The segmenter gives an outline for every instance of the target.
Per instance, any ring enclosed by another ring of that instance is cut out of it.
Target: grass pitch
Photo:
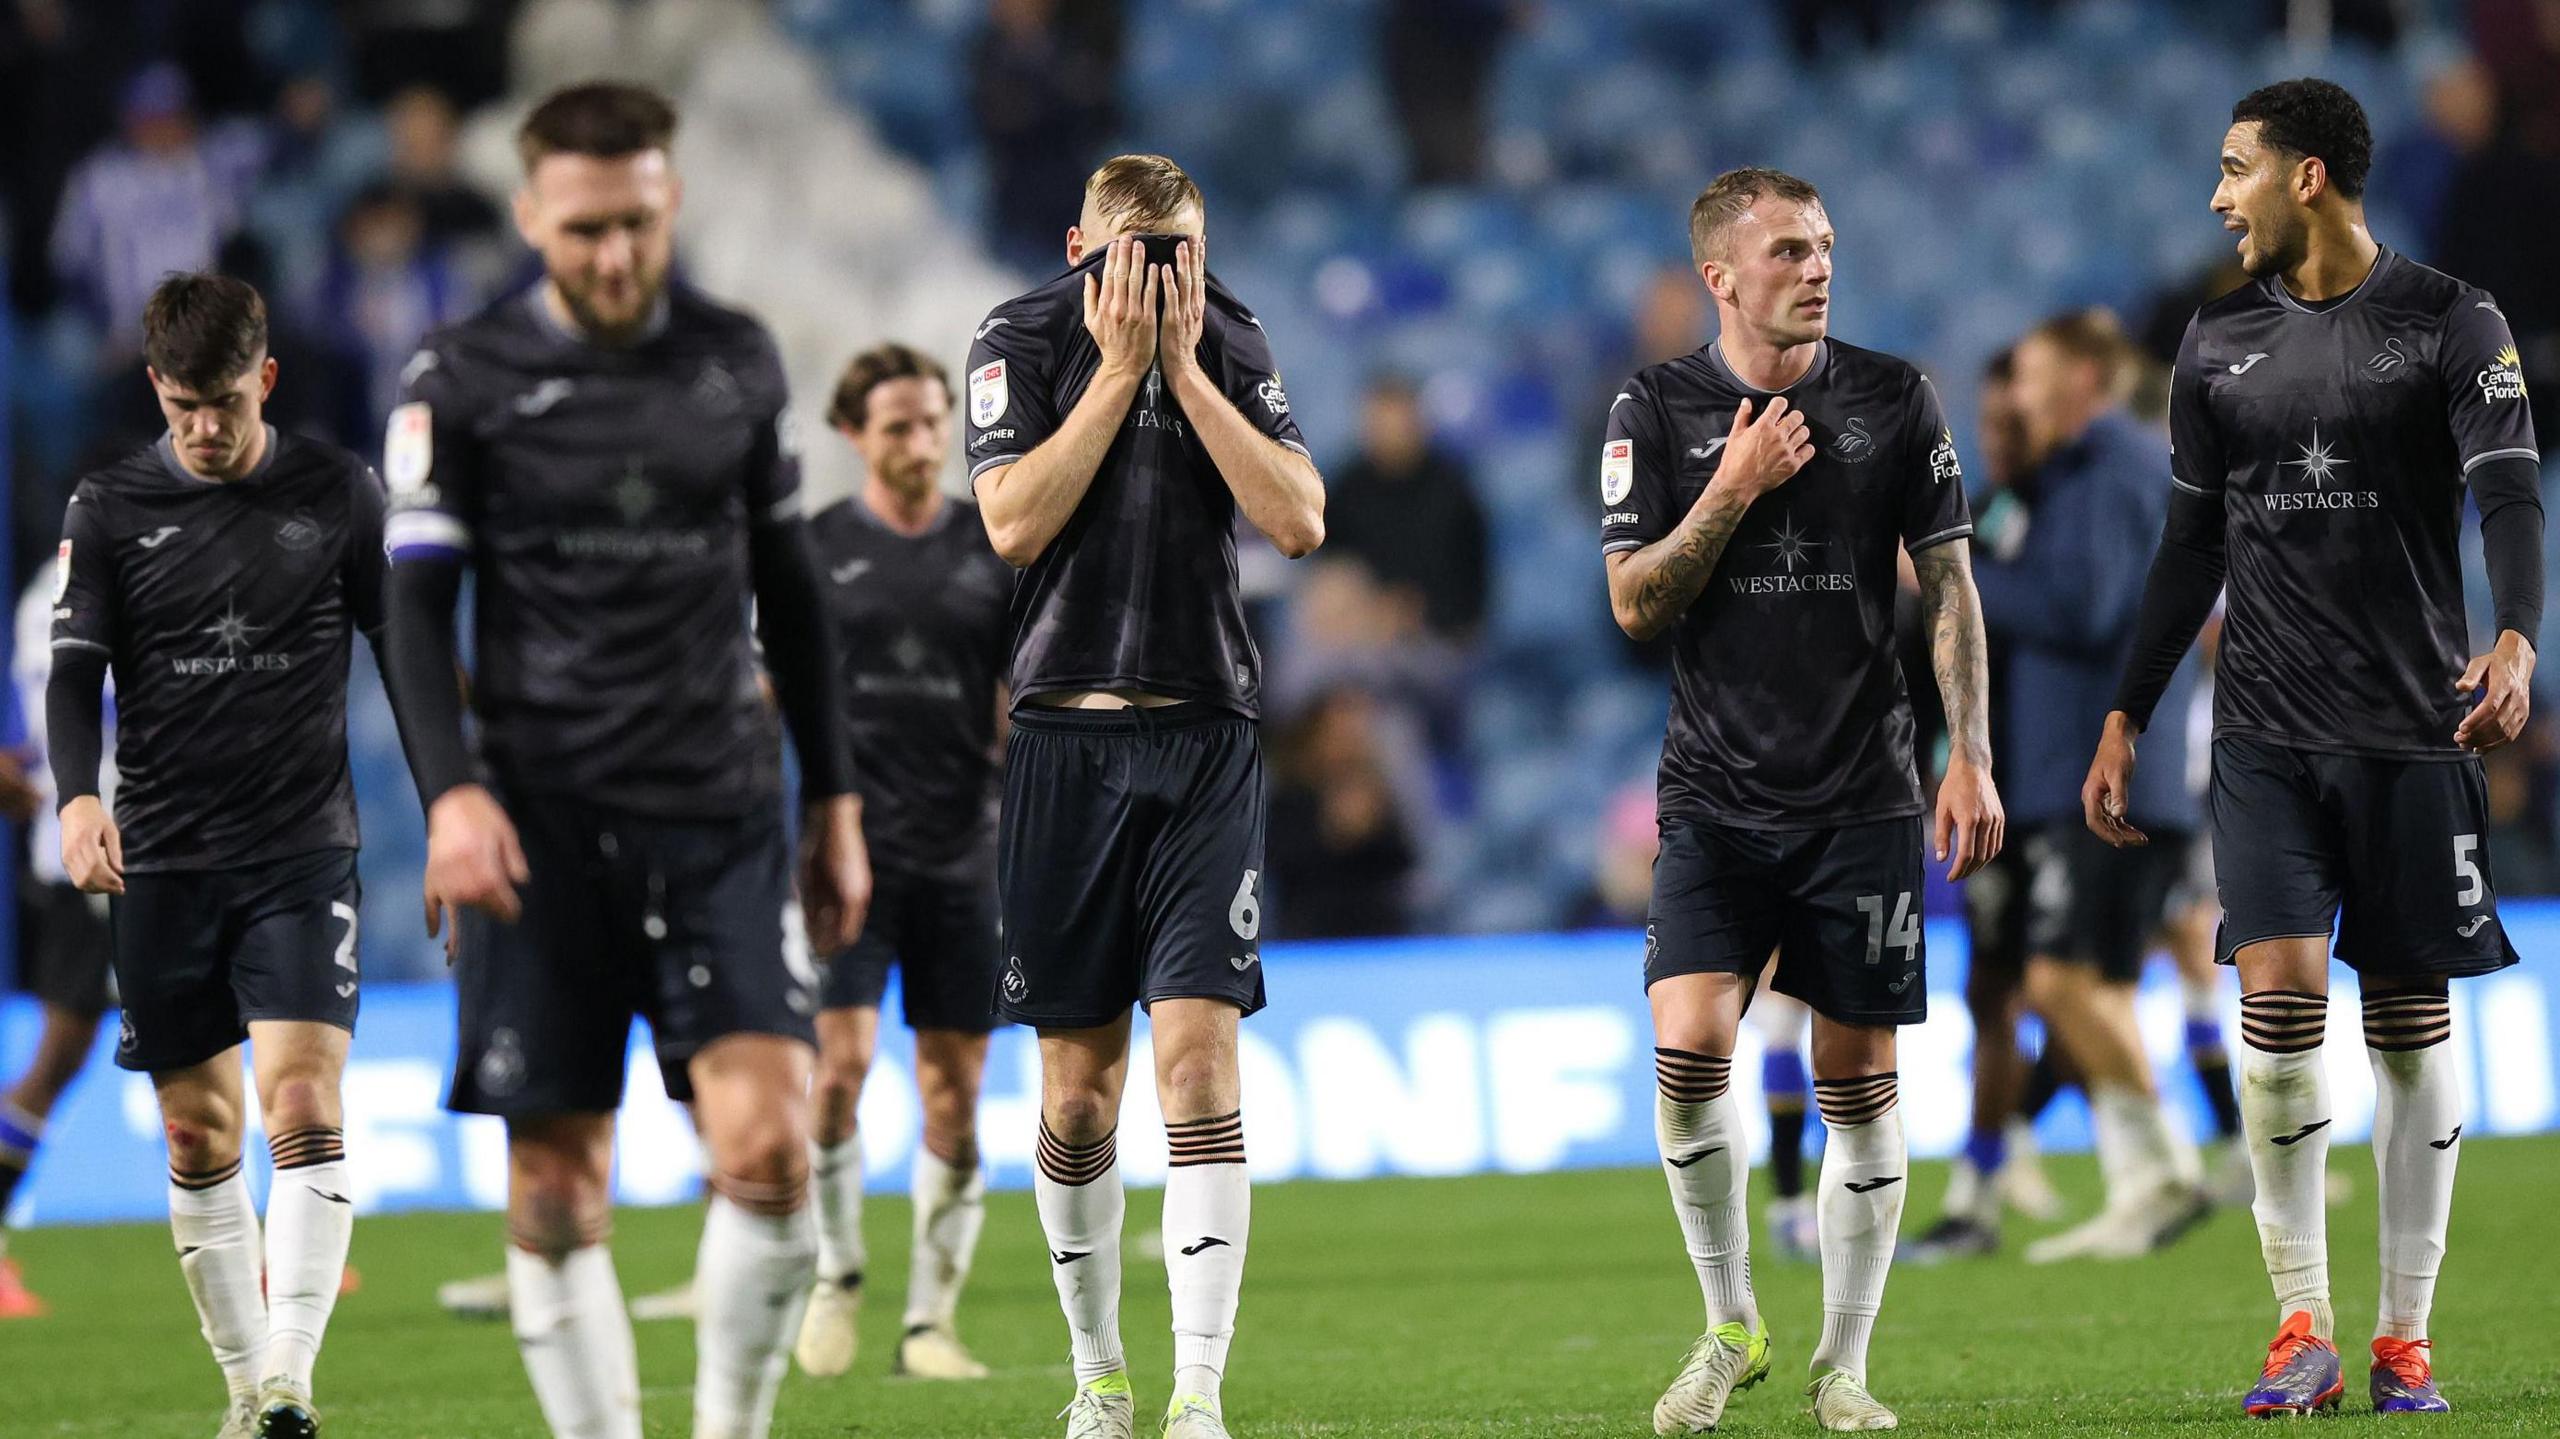
[[[1242,1316],[1225,1398],[1237,1436],[1529,1436],[1570,1439],[1648,1435],[1650,1405],[1700,1325],[1699,1301],[1657,1173],[1640,1170],[1542,1176],[1273,1186],[1258,1191]],[[2195,1435],[2244,1429],[2236,1406],[2274,1324],[2249,1216],[2224,1212],[2167,1254],[2144,1262],[2029,1268],[2013,1256],[2029,1233],[2017,1226],[2006,1258],[1894,1274],[1877,1337],[1871,1382],[1914,1435]],[[0,1434],[203,1439],[216,1427],[221,1384],[200,1340],[164,1227],[129,1226],[26,1232],[12,1247],[54,1317],[0,1326]],[[341,1439],[540,1436],[543,1430],[506,1326],[449,1320],[432,1303],[437,1282],[496,1266],[501,1235],[495,1215],[366,1218],[354,1238],[363,1287],[340,1303],[317,1378],[328,1433]],[[979,1385],[889,1379],[905,1267],[906,1205],[880,1200],[868,1210],[874,1281],[855,1375],[786,1387],[775,1439],[1058,1435],[1052,1416],[1069,1396],[1064,1337],[1029,1195],[997,1194],[962,1319],[965,1337],[998,1374]],[[2439,1378],[2458,1411],[2429,1433],[2560,1436],[2560,1139],[2468,1140],[2436,1320]],[[1763,1261],[1759,1289],[1779,1347],[1772,1382],[1737,1398],[1722,1433],[1810,1435],[1799,1393],[1820,1310],[1817,1273]],[[2349,1378],[2343,1432],[2367,1432],[2363,1352],[2376,1290],[2372,1168],[2362,1148],[2332,1154],[2357,1197],[2332,1213],[2332,1255]],[[1171,1354],[1161,1265],[1130,1255],[1123,1313],[1145,1435],[1165,1398]],[[641,1293],[683,1278],[699,1232],[697,1210],[625,1212],[614,1242],[627,1291]],[[680,1439],[689,1431],[690,1326],[639,1327],[649,1434]],[[1922,1166],[1905,1235],[1933,1218],[1943,1169]],[[2087,1160],[2054,1160],[2055,1175],[2084,1207],[2095,1197]],[[1132,1234],[1155,1227],[1155,1194],[1131,1200]]]

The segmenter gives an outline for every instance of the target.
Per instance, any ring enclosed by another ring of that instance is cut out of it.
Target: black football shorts
[[[1014,711],[999,832],[999,870],[1005,951],[995,986],[997,1011],[1009,1020],[1042,1028],[1097,1028],[1163,998],[1226,999],[1248,1015],[1266,1003],[1259,949],[1265,810],[1263,761],[1256,722],[1212,704],[1185,703],[1151,708],[1071,710],[1022,705]]]
[[[524,911],[514,925],[468,911],[456,970],[459,1042],[448,1107],[463,1112],[514,1115],[613,1111],[621,1102],[632,1018],[648,1021],[666,1092],[678,1101],[692,1098],[689,1060],[713,1041],[734,1033],[767,1033],[814,1044],[815,973],[796,969],[786,957],[782,914],[790,896],[789,853],[779,801],[738,817],[680,820],[642,816],[559,795],[519,792],[499,796],[520,836],[531,878],[518,888]]]
[[[2172,909],[2172,900],[2192,870],[2192,836],[2178,831],[2148,831],[2149,844],[2118,849],[2109,845],[2076,819],[2055,822],[2028,836],[2024,848],[2032,875],[2029,888],[2029,942],[2033,956],[2096,967],[2102,979],[2123,985],[2139,981],[2145,958]]]
[[[358,923],[361,896],[354,849],[332,848],[227,869],[128,872],[125,891],[111,906],[115,976],[124,1011],[116,1062],[128,1071],[163,1072],[200,1064],[247,1040],[250,1021],[318,1021],[353,1032],[359,1008]]]
[[[1924,820],[1917,816],[1823,829],[1785,831],[1681,820],[1664,825],[1647,925],[1646,984],[1693,973],[1754,974],[1778,950],[1771,986],[1837,1022],[1862,1025],[1913,1025],[1925,1020],[1927,1003],[1923,930]]]
[[[2246,738],[2217,738],[2208,800],[2222,920],[2216,956],[2227,964],[2240,948],[2267,939],[2335,935],[2334,956],[2368,977],[2436,977],[2484,974],[2519,962],[2496,912],[2485,780],[2479,759],[2407,760],[2308,751]]]
[[[916,874],[878,863],[875,855],[874,891],[864,928],[856,943],[829,961],[822,984],[822,1008],[879,1008],[893,966],[902,974],[902,1008],[909,1028],[986,1034],[1000,1023],[993,1006],[993,990],[1000,967],[1001,941],[996,888],[992,870],[944,876]]]

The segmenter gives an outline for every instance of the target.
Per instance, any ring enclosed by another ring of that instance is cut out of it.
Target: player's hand
[[[861,935],[872,894],[873,878],[861,827],[860,798],[848,795],[816,801],[807,806],[802,825],[799,885],[805,923],[813,950],[823,955],[845,949]]]
[[[1771,399],[1755,420],[1753,400],[1746,398],[1738,408],[1711,485],[1737,493],[1748,503],[1784,483],[1812,458],[1814,451],[1805,417],[1782,397]]]
[[[62,862],[67,876],[82,892],[94,894],[124,894],[124,863],[120,832],[98,797],[85,794],[73,799],[59,811]]]
[[[2493,651],[2472,658],[2457,685],[2463,693],[2486,692],[2458,725],[2454,738],[2458,746],[2484,752],[2522,737],[2531,709],[2530,682],[2537,658],[2531,641],[2513,630],[2502,632]]]
[[[1962,880],[1980,869],[1999,853],[2005,838],[2005,814],[1988,770],[1974,763],[1959,750],[1952,756],[1939,787],[1934,828],[1935,859],[1949,863],[1948,880]]]
[[[2092,832],[2115,848],[2148,844],[2147,836],[2126,819],[2136,759],[2133,723],[2124,711],[2112,711],[2105,720],[2101,740],[2082,790],[2084,821]]]
[[[1132,237],[1111,241],[1099,274],[1087,273],[1084,283],[1084,315],[1086,328],[1101,352],[1102,369],[1134,377],[1147,369],[1156,356],[1159,285],[1157,273],[1144,263],[1142,245]]]
[[[1198,350],[1205,328],[1206,304],[1205,267],[1205,237],[1190,236],[1177,244],[1175,265],[1156,268],[1166,300],[1158,344],[1162,367],[1169,388],[1199,372]]]
[[[463,784],[445,792],[431,805],[428,817],[428,855],[423,888],[427,933],[436,937],[447,923],[458,925],[462,907],[478,908],[505,923],[515,923],[523,910],[516,886],[529,880],[529,869],[517,831],[493,795],[480,784]],[[447,938],[448,960],[456,953],[457,939]]]

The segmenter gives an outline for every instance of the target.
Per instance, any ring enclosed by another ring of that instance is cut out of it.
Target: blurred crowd
[[[324,3],[320,0],[190,0],[186,3],[15,0],[0,7],[0,93],[13,111],[8,162],[0,180],[9,240],[17,573],[50,547],[70,480],[99,458],[156,431],[160,420],[136,365],[141,301],[165,272],[216,267],[250,278],[268,293],[283,384],[269,413],[289,427],[369,451],[409,354],[426,328],[459,315],[506,280],[518,259],[496,203],[462,178],[457,149],[461,111],[501,93],[511,4]]]
[[[10,267],[5,346],[16,575],[50,550],[71,478],[159,425],[133,351],[142,294],[167,270],[220,266],[267,291],[284,379],[271,412],[279,422],[369,453],[418,336],[527,276],[502,189],[468,163],[467,117],[530,82],[573,79],[581,55],[614,53],[623,71],[682,63],[718,15],[766,9],[790,25],[833,11],[917,26],[954,9],[910,0],[179,0],[0,0],[0,102],[13,122],[0,173]],[[1617,924],[1641,919],[1652,840],[1650,775],[1624,765],[1578,801],[1576,831],[1534,834],[1588,879],[1533,906],[1486,894],[1487,847],[1469,828],[1503,786],[1564,782],[1485,741],[1488,667],[1531,686],[1493,632],[1505,593],[1590,592],[1573,644],[1630,696],[1617,727],[1658,735],[1669,648],[1631,644],[1606,621],[1597,548],[1507,530],[1485,472],[1500,457],[1453,418],[1511,404],[1503,390],[1453,397],[1432,360],[1286,350],[1281,363],[1350,375],[1353,401],[1309,422],[1329,480],[1329,543],[1311,565],[1247,559],[1258,636],[1271,662],[1273,933],[1333,937],[1512,922]],[[2248,40],[2389,47],[2422,11],[2465,43],[2429,55],[2417,122],[2390,132],[2376,166],[2377,200],[2411,232],[2382,238],[2496,293],[2519,337],[2544,436],[2560,435],[2560,277],[2544,238],[2560,229],[2560,0],[2265,2],[2216,10]],[[1053,270],[1086,173],[1099,155],[1149,141],[1184,155],[1183,136],[1133,133],[1133,74],[1182,9],[1136,0],[986,0],[952,76],[973,127],[953,162],[930,156],[950,194],[976,197],[977,246],[1029,278]],[[2089,325],[2108,350],[2060,388],[2007,368],[1936,376],[1952,400],[1979,399],[1978,423],[1960,426],[1988,553],[2034,526],[2045,479],[2092,423],[2158,432],[2167,362],[2192,308],[2239,278],[2220,266]],[[1491,105],[1523,38],[1570,17],[1562,0],[1381,0],[1363,13],[1394,164],[1415,210],[1494,185],[1507,162]],[[1518,401],[1563,436],[1546,500],[1555,513],[1590,514],[1591,466],[1608,395],[1630,371],[1696,348],[1714,324],[1697,278],[1676,263],[1632,280],[1624,313],[1599,318],[1593,347],[1520,356],[1540,383]],[[2560,889],[2560,732],[2540,717],[2530,740],[2490,758],[2502,883],[2510,893]],[[1918,0],[1773,0],[1785,63],[1849,86],[1933,6]],[[1533,727],[1551,746],[1571,743],[1561,693]],[[1272,313],[1328,305],[1324,294],[1253,296]],[[1869,265],[1888,242],[1859,236],[1850,264]],[[2018,0],[2018,10],[2061,13],[2086,0]]]

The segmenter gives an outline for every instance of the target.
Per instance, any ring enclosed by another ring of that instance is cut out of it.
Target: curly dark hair
[[[2232,108],[2232,123],[2257,122],[2262,142],[2296,159],[2316,157],[2322,161],[2331,183],[2346,200],[2360,199],[2371,167],[2373,147],[2371,130],[2364,108],[2345,88],[2331,81],[2309,77],[2273,83],[2248,93]]]

